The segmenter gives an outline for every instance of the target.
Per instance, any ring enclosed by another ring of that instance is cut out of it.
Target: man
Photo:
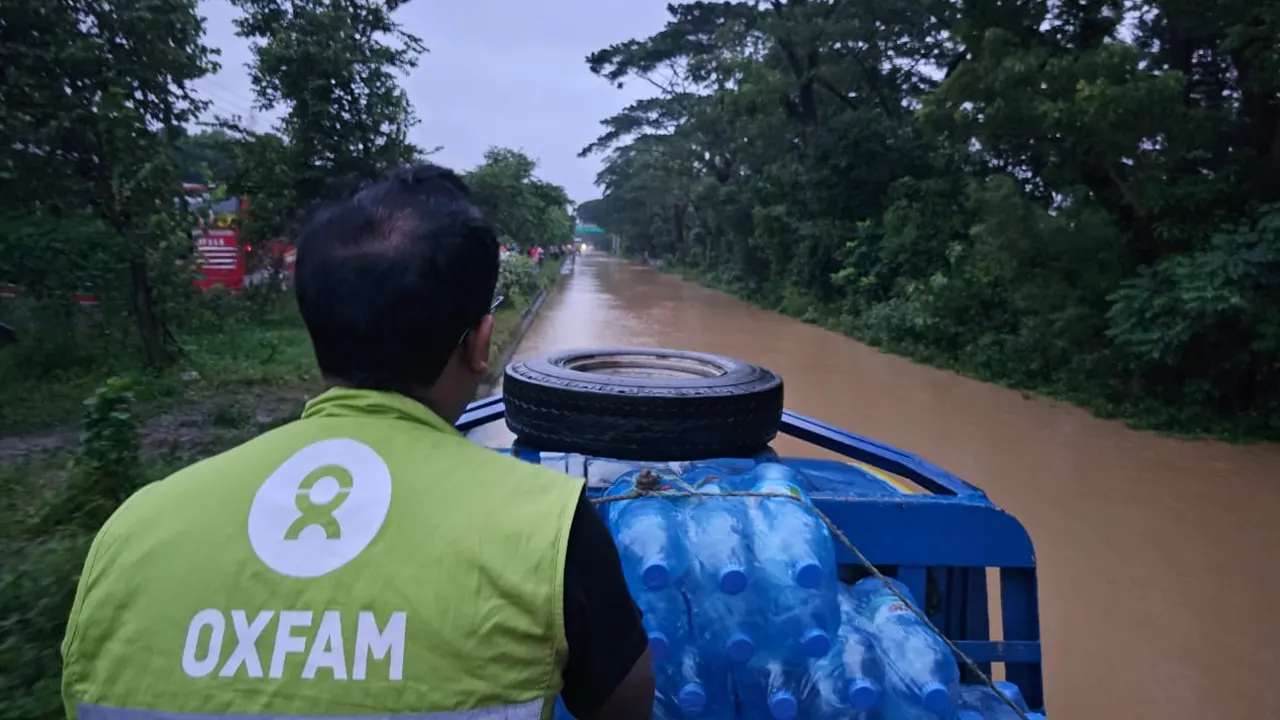
[[[87,558],[65,639],[63,691],[68,717],[84,720],[203,720],[213,718],[400,717],[417,720],[550,718],[557,693],[579,719],[649,720],[654,683],[645,633],[624,582],[616,549],[584,495],[583,481],[483,450],[452,428],[486,373],[498,266],[498,242],[456,174],[421,164],[390,175],[320,209],[301,235],[295,279],[299,307],[330,390],[308,404],[301,419],[149,486],[128,500],[102,528]]]

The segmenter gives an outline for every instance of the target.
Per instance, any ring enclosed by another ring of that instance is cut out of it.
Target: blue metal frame
[[[813,501],[881,571],[901,579],[924,604],[931,620],[987,675],[993,663],[1005,663],[1005,677],[1019,686],[1031,708],[1043,708],[1043,696],[1038,593],[1034,547],[1020,522],[993,504],[980,489],[920,457],[786,410],[779,431],[840,455],[910,480],[927,492],[890,497],[852,498],[831,493],[813,492]],[[471,403],[456,425],[464,433],[506,417],[501,394]],[[998,568],[1003,640],[991,640],[987,568]],[[544,455],[536,449],[517,446],[511,452],[524,460],[540,464]],[[838,548],[842,571],[858,573],[861,569],[846,549]]]

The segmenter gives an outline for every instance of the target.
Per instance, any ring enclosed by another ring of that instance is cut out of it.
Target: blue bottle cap
[[[736,595],[741,593],[746,589],[747,583],[747,577],[745,571],[741,566],[731,565],[726,567],[721,571],[719,579],[719,586],[721,591],[729,595]]]
[[[806,655],[813,658],[818,658],[825,657],[830,650],[831,646],[831,642],[830,638],[826,632],[818,628],[811,628],[803,634],[801,641],[801,645]]]
[[[653,561],[644,565],[642,569],[641,576],[642,583],[647,590],[660,590],[667,587],[670,581],[670,573],[666,564],[658,561]]]
[[[705,707],[707,700],[706,694],[700,683],[696,682],[690,682],[682,687],[677,694],[677,704],[684,713],[695,715],[701,713]]]
[[[874,708],[878,697],[877,687],[870,681],[865,678],[857,678],[849,682],[848,697],[848,702],[853,709],[860,711],[867,711]]]
[[[665,634],[659,631],[652,631],[648,633],[649,645],[651,654],[654,661],[662,661],[666,657],[669,647],[669,641]]]
[[[1026,714],[1027,720],[1046,720],[1045,715],[1037,712],[1028,712]]]
[[[937,682],[931,682],[925,684],[920,691],[920,695],[923,707],[930,712],[941,714],[947,711],[951,704],[950,694],[945,686]]]
[[[967,710],[960,710],[956,716],[956,720],[984,720],[983,715],[975,711]]]
[[[798,704],[796,698],[790,693],[784,690],[773,691],[769,698],[768,705],[771,717],[775,720],[794,720],[798,714]]]
[[[806,589],[815,589],[821,584],[824,574],[821,566],[815,562],[804,562],[798,564],[794,571],[794,582],[800,587]]]
[[[726,642],[725,648],[726,654],[732,662],[744,663],[751,658],[754,653],[754,644],[750,637],[743,633],[735,632],[730,635]]]

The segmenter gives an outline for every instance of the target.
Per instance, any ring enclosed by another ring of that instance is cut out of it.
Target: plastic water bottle
[[[669,588],[658,591],[640,591],[635,598],[644,615],[644,624],[649,637],[657,688],[655,700],[655,716],[678,720],[686,718],[729,718],[724,709],[729,705],[727,669],[716,669],[713,662],[708,662],[694,640],[689,623],[689,608],[686,599],[677,588]]]
[[[697,581],[701,586],[714,587],[730,596],[745,592],[747,585],[748,549],[750,538],[746,517],[746,508],[742,498],[722,495],[725,491],[722,485],[713,482],[701,486],[700,493],[709,497],[692,499],[686,517],[687,542],[698,576]]]
[[[884,690],[885,673],[879,650],[863,619],[857,614],[850,586],[841,584],[838,598],[841,614],[838,643],[842,665],[848,679],[851,703],[860,708],[871,708],[878,702]]]
[[[708,705],[708,689],[704,683],[705,665],[701,663],[696,646],[683,642],[661,662],[656,661],[654,666],[656,685],[655,705],[660,706],[666,716],[674,719],[702,717]]]
[[[829,530],[814,513],[799,502],[782,498],[752,498],[757,515],[754,541],[761,568],[776,577],[786,578],[801,588],[816,589],[826,582],[834,582],[836,578],[834,547]],[[753,481],[752,492],[789,495],[808,503],[810,498],[800,487],[799,479],[792,469],[777,463],[764,463],[754,468],[747,478]]]
[[[607,519],[618,546],[625,573],[633,586],[651,590],[660,590],[669,586],[682,576],[688,565],[687,549],[681,534],[681,517],[677,498],[643,497],[608,504]],[[635,480],[639,470],[621,475],[606,493],[607,497],[627,494],[635,490]]]
[[[682,594],[674,588],[653,591],[641,590],[633,593],[637,604],[642,612],[642,622],[649,639],[650,651],[655,663],[664,662],[668,656],[678,654],[692,639],[689,624],[688,607]]]
[[[859,625],[846,626],[842,624],[834,653],[838,656],[840,667],[844,673],[847,685],[847,696],[850,705],[859,710],[870,710],[877,705],[884,688],[885,679],[884,668],[874,641],[868,632]]]
[[[695,644],[685,644],[677,654],[670,655],[663,663],[655,663],[656,691],[655,702],[655,716],[661,715],[671,719],[694,718],[701,720],[733,720],[735,711],[726,660],[707,657]]]
[[[775,643],[786,657],[820,658],[829,653],[840,619],[836,590],[834,551],[829,531],[812,512],[797,502],[781,498],[751,498],[747,505],[759,582],[756,591]],[[793,471],[781,464],[767,463],[758,466],[747,476],[754,479],[753,491],[788,494],[807,500]]]
[[[741,703],[741,720],[795,720],[799,714],[801,698],[805,695],[806,687],[805,666],[786,662],[782,659],[757,656],[750,664],[734,667],[734,677]]]
[[[765,638],[763,610],[752,593],[746,593],[734,596],[718,592],[701,591],[694,587],[692,596],[694,629],[698,645],[705,652],[722,656],[732,663],[745,663],[752,657]]]
[[[985,720],[1021,720],[1018,714],[990,688],[984,685],[961,685],[959,689],[959,705],[961,709],[976,712]],[[992,683],[1020,710],[1025,714],[1029,709],[1017,685],[1003,681]]]
[[[886,587],[886,581],[913,605],[915,601],[906,587],[896,580],[871,577],[858,581],[851,590],[853,608],[875,641],[885,666],[886,699],[883,712],[885,720],[902,720],[922,718],[950,718],[954,713],[959,687],[959,670],[951,651],[905,604]]]
[[[756,593],[744,592],[748,584],[747,570],[751,563],[745,504],[741,498],[722,496],[725,488],[717,483],[703,485],[702,491],[710,497],[692,499],[686,518],[688,545],[692,559],[689,587],[692,601],[695,631],[700,645],[705,652],[722,655],[737,663],[745,662],[752,656],[762,635],[764,617]]]
[[[809,661],[809,681],[804,702],[805,716],[814,720],[857,718],[866,717],[878,704],[879,690],[883,685],[883,678],[873,646],[867,654],[860,643],[866,636],[852,636],[853,646],[848,648],[843,640],[847,633],[842,626],[841,637],[826,657]],[[851,670],[849,660],[853,661]]]

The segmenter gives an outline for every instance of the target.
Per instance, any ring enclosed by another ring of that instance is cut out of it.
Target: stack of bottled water
[[[950,650],[902,601],[915,602],[907,587],[889,579],[901,598],[877,578],[866,578],[851,586],[838,582],[833,539],[823,521],[805,505],[786,498],[724,497],[726,492],[747,490],[809,500],[795,471],[780,463],[762,462],[745,474],[727,478],[720,469],[697,465],[659,477],[659,490],[675,491],[672,497],[652,496],[608,503],[605,517],[620,550],[625,576],[644,617],[657,679],[655,718],[666,720],[1006,720],[1019,717],[990,687],[960,685],[958,667]],[[634,491],[638,470],[620,475],[605,496],[623,495]],[[1028,711],[1017,686],[1008,683],[995,684],[1031,720],[1043,717]]]

